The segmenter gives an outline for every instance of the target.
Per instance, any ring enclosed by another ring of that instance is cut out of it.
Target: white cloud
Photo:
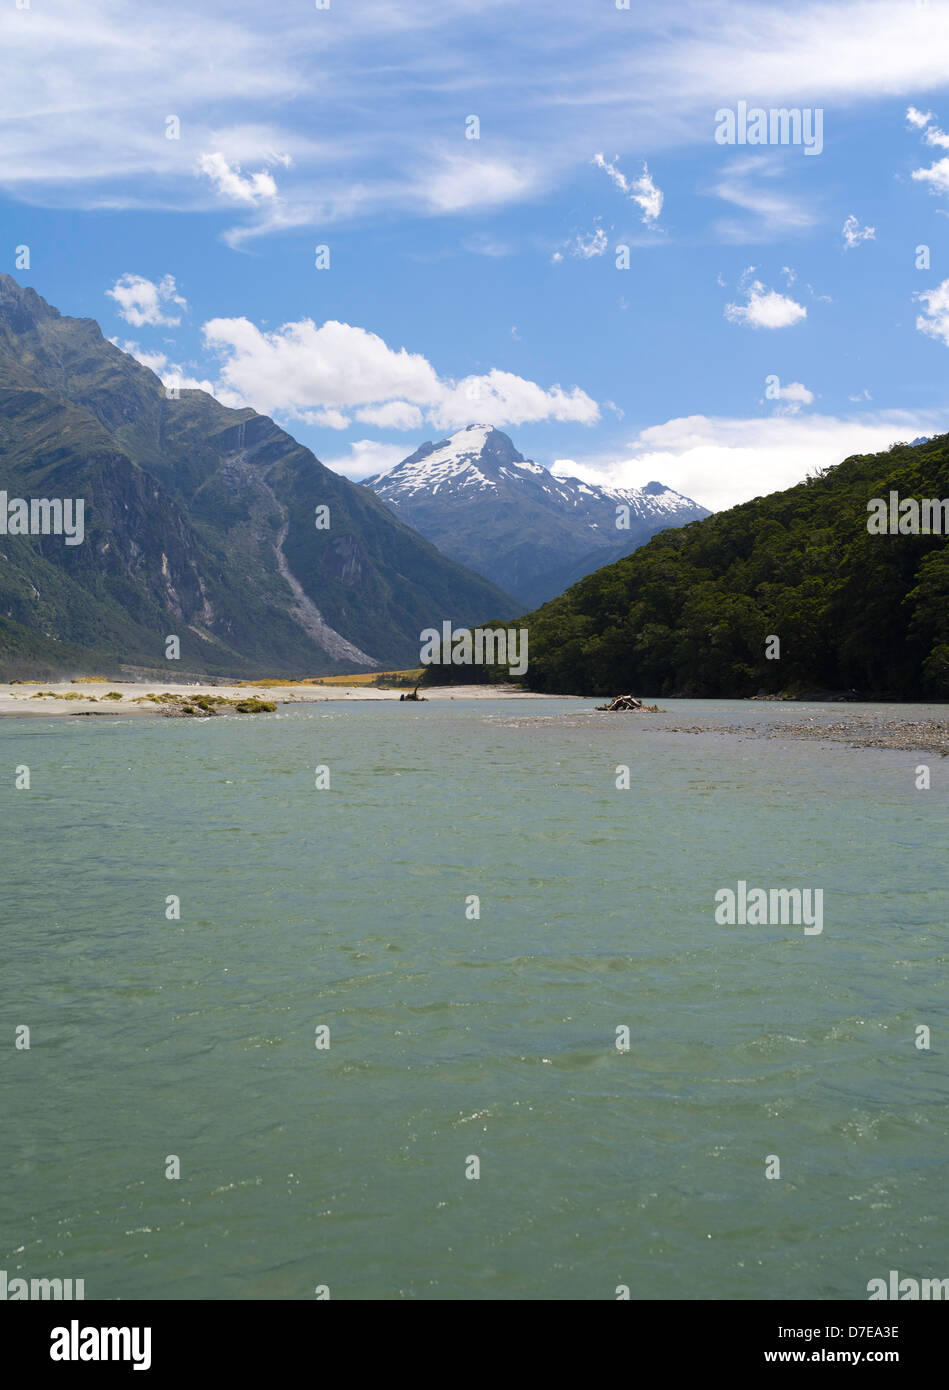
[[[949,157],[944,157],[926,168],[922,168],[912,171],[911,176],[913,180],[929,184],[931,193],[938,195],[949,194]],[[932,147],[949,148],[949,135],[937,127],[929,124],[934,119],[933,112],[921,113],[911,106],[907,113],[907,118],[913,126],[921,129],[925,127],[924,136],[925,143]]]
[[[549,420],[593,424],[600,418],[599,406],[578,386],[567,390],[558,385],[545,389],[535,383],[510,373],[493,369],[484,375],[468,377],[452,385],[443,385],[441,399],[428,410],[426,418],[441,428],[454,429],[470,423],[474,415],[499,427]]]
[[[862,242],[868,240],[875,239],[875,228],[868,226],[861,227],[857,218],[854,214],[850,214],[846,219],[841,231],[845,245],[845,250],[854,248]]]
[[[656,221],[661,213],[664,197],[663,193],[655,184],[644,161],[642,174],[633,184],[632,198],[640,207],[643,213],[642,222],[647,223]]]
[[[293,413],[316,408],[366,406],[388,400],[434,401],[441,390],[436,372],[424,357],[402,350],[392,351],[378,335],[337,321],[329,321],[319,327],[310,319],[285,324],[276,332],[264,333],[245,318],[220,318],[205,323],[201,332],[206,345],[223,359],[220,379],[266,413],[276,410]]]
[[[417,180],[415,192],[429,211],[440,214],[452,214],[474,209],[498,206],[522,200],[535,191],[536,180],[521,161],[517,164],[497,158],[490,159],[467,153],[463,156],[443,154],[438,166],[423,173]]]
[[[910,105],[906,113],[908,123],[913,127],[922,131],[925,142],[931,146],[949,148],[949,136],[936,126],[931,124],[935,119],[934,113],[929,111],[923,113]]]
[[[944,157],[943,159],[936,161],[930,166],[912,171],[911,177],[917,181],[929,183],[934,194],[949,194],[949,157]]]
[[[420,429],[424,421],[422,413],[418,406],[402,401],[392,401],[378,406],[361,408],[355,412],[355,418],[361,422],[374,425],[381,428],[392,428],[400,430]]]
[[[313,409],[295,409],[288,412],[295,418],[310,426],[339,430],[347,429],[351,422],[350,417],[340,410],[334,407]]]
[[[814,399],[814,393],[801,382],[791,382],[786,385],[781,385],[770,387],[766,399],[779,401],[776,412],[781,415],[797,414],[802,406],[812,404]]]
[[[274,332],[263,332],[245,318],[209,320],[201,329],[205,345],[221,359],[220,386],[260,411],[285,415],[336,428],[344,428],[353,412],[363,422],[401,429],[417,429],[422,419],[440,428],[458,427],[477,417],[501,426],[549,419],[593,424],[599,417],[599,406],[578,386],[567,390],[558,385],[546,389],[531,381],[496,369],[457,380],[441,377],[424,355],[390,348],[377,334],[332,319],[319,327],[310,319],[289,323]]]
[[[937,339],[949,346],[949,278],[933,289],[917,293],[914,297],[926,305],[925,311],[916,318],[916,327],[920,332]]]
[[[119,305],[118,313],[121,318],[135,327],[148,326],[175,326],[181,323],[180,316],[167,315],[162,307],[170,303],[187,310],[187,300],[178,294],[174,277],[166,274],[158,284],[136,274],[124,273],[116,282],[113,288],[105,292],[107,296],[113,298]]]
[[[806,317],[807,309],[788,296],[767,288],[760,280],[739,286],[747,299],[746,304],[728,303],[724,312],[729,321],[757,328],[777,329],[793,325]]]
[[[586,481],[616,486],[641,486],[656,479],[715,511],[792,486],[817,469],[836,464],[856,453],[882,451],[898,440],[937,433],[947,425],[930,414],[897,411],[847,419],[820,415],[784,416],[744,419],[697,416],[680,418],[643,430],[629,446],[629,455],[587,461],[559,460],[552,470],[555,474],[581,477]]]
[[[173,386],[181,390],[201,390],[212,396],[223,405],[239,409],[243,408],[246,404],[240,396],[235,393],[224,388],[206,378],[195,378],[172,370],[171,374],[166,373],[163,377],[164,384],[169,387]]]
[[[165,353],[143,349],[136,341],[121,340],[117,337],[113,337],[108,340],[122,351],[133,357],[139,362],[160,377],[169,366],[169,358]]]
[[[606,160],[601,152],[594,155],[593,164],[604,170],[618,189],[638,204],[642,214],[642,222],[647,224],[654,223],[660,215],[663,203],[663,192],[655,185],[644,160],[642,174],[634,180],[628,180],[616,164]]]
[[[199,168],[210,180],[218,193],[229,200],[254,206],[260,200],[277,198],[277,186],[271,174],[264,170],[243,176],[239,164],[230,164],[220,152],[201,155],[198,162]]]
[[[408,456],[405,444],[394,444],[369,440],[359,440],[349,444],[349,453],[323,459],[325,466],[333,471],[357,480],[389,471]]]

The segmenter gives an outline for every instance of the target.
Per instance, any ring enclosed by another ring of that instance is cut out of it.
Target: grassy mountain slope
[[[165,669],[165,637],[178,634],[183,648],[175,670],[232,675],[311,674],[416,663],[419,631],[446,618],[467,623],[516,606],[499,588],[449,559],[398,519],[370,491],[334,474],[267,417],[223,406],[203,391],[186,391],[170,400],[156,375],[104,339],[94,320],[64,318],[33,291],[0,274],[0,488],[13,497],[85,498],[86,540],[71,548],[59,537],[0,535],[0,670],[9,675],[131,666]],[[330,506],[330,529],[315,528],[315,506]]]

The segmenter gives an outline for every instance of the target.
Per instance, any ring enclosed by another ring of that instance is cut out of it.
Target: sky
[[[505,430],[523,454],[559,472],[627,487],[657,479],[715,510],[789,485],[843,457],[949,429],[949,9],[946,0],[767,5],[596,0],[286,0],[181,5],[138,0],[5,0],[0,16],[0,267],[67,314],[96,318],[105,334],[174,385],[197,386],[270,415],[329,466],[356,479],[393,466],[420,446],[476,421]]]

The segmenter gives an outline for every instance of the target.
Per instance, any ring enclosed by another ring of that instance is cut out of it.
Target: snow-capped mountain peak
[[[412,496],[420,492],[436,494],[439,489],[452,482],[464,487],[496,488],[499,474],[511,466],[520,466],[526,462],[514,449],[510,439],[489,425],[473,424],[436,443],[428,442],[390,471],[365,480],[368,485],[391,501],[397,500],[397,496]],[[539,469],[539,465],[529,464],[530,469]]]
[[[364,480],[404,520],[445,551],[529,602],[542,601],[561,592],[567,583],[635,548],[656,531],[708,515],[705,509],[658,482],[639,488],[604,487],[575,478],[554,476],[548,469],[520,454],[507,434],[487,424],[472,424],[437,442],[427,442],[389,471]],[[621,525],[619,507],[629,509]]]
[[[394,505],[423,493],[434,497],[447,487],[499,493],[510,485],[539,487],[553,504],[575,508],[605,501],[629,505],[641,516],[671,516],[682,510],[683,504],[691,511],[697,505],[655,481],[642,488],[617,488],[590,484],[571,476],[555,477],[548,469],[518,453],[508,435],[487,424],[472,424],[437,442],[427,442],[388,472],[365,479],[365,484]]]

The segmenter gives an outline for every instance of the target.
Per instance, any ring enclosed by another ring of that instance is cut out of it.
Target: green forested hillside
[[[870,535],[867,530],[867,502],[875,497],[949,498],[949,434],[918,445],[897,445],[885,453],[854,457],[797,486],[657,536],[632,555],[589,576],[523,621],[530,631],[530,662],[526,681],[533,689],[557,693],[722,696],[855,690],[869,697],[949,699],[949,546],[944,535]],[[780,637],[780,660],[765,659],[766,637]]]

